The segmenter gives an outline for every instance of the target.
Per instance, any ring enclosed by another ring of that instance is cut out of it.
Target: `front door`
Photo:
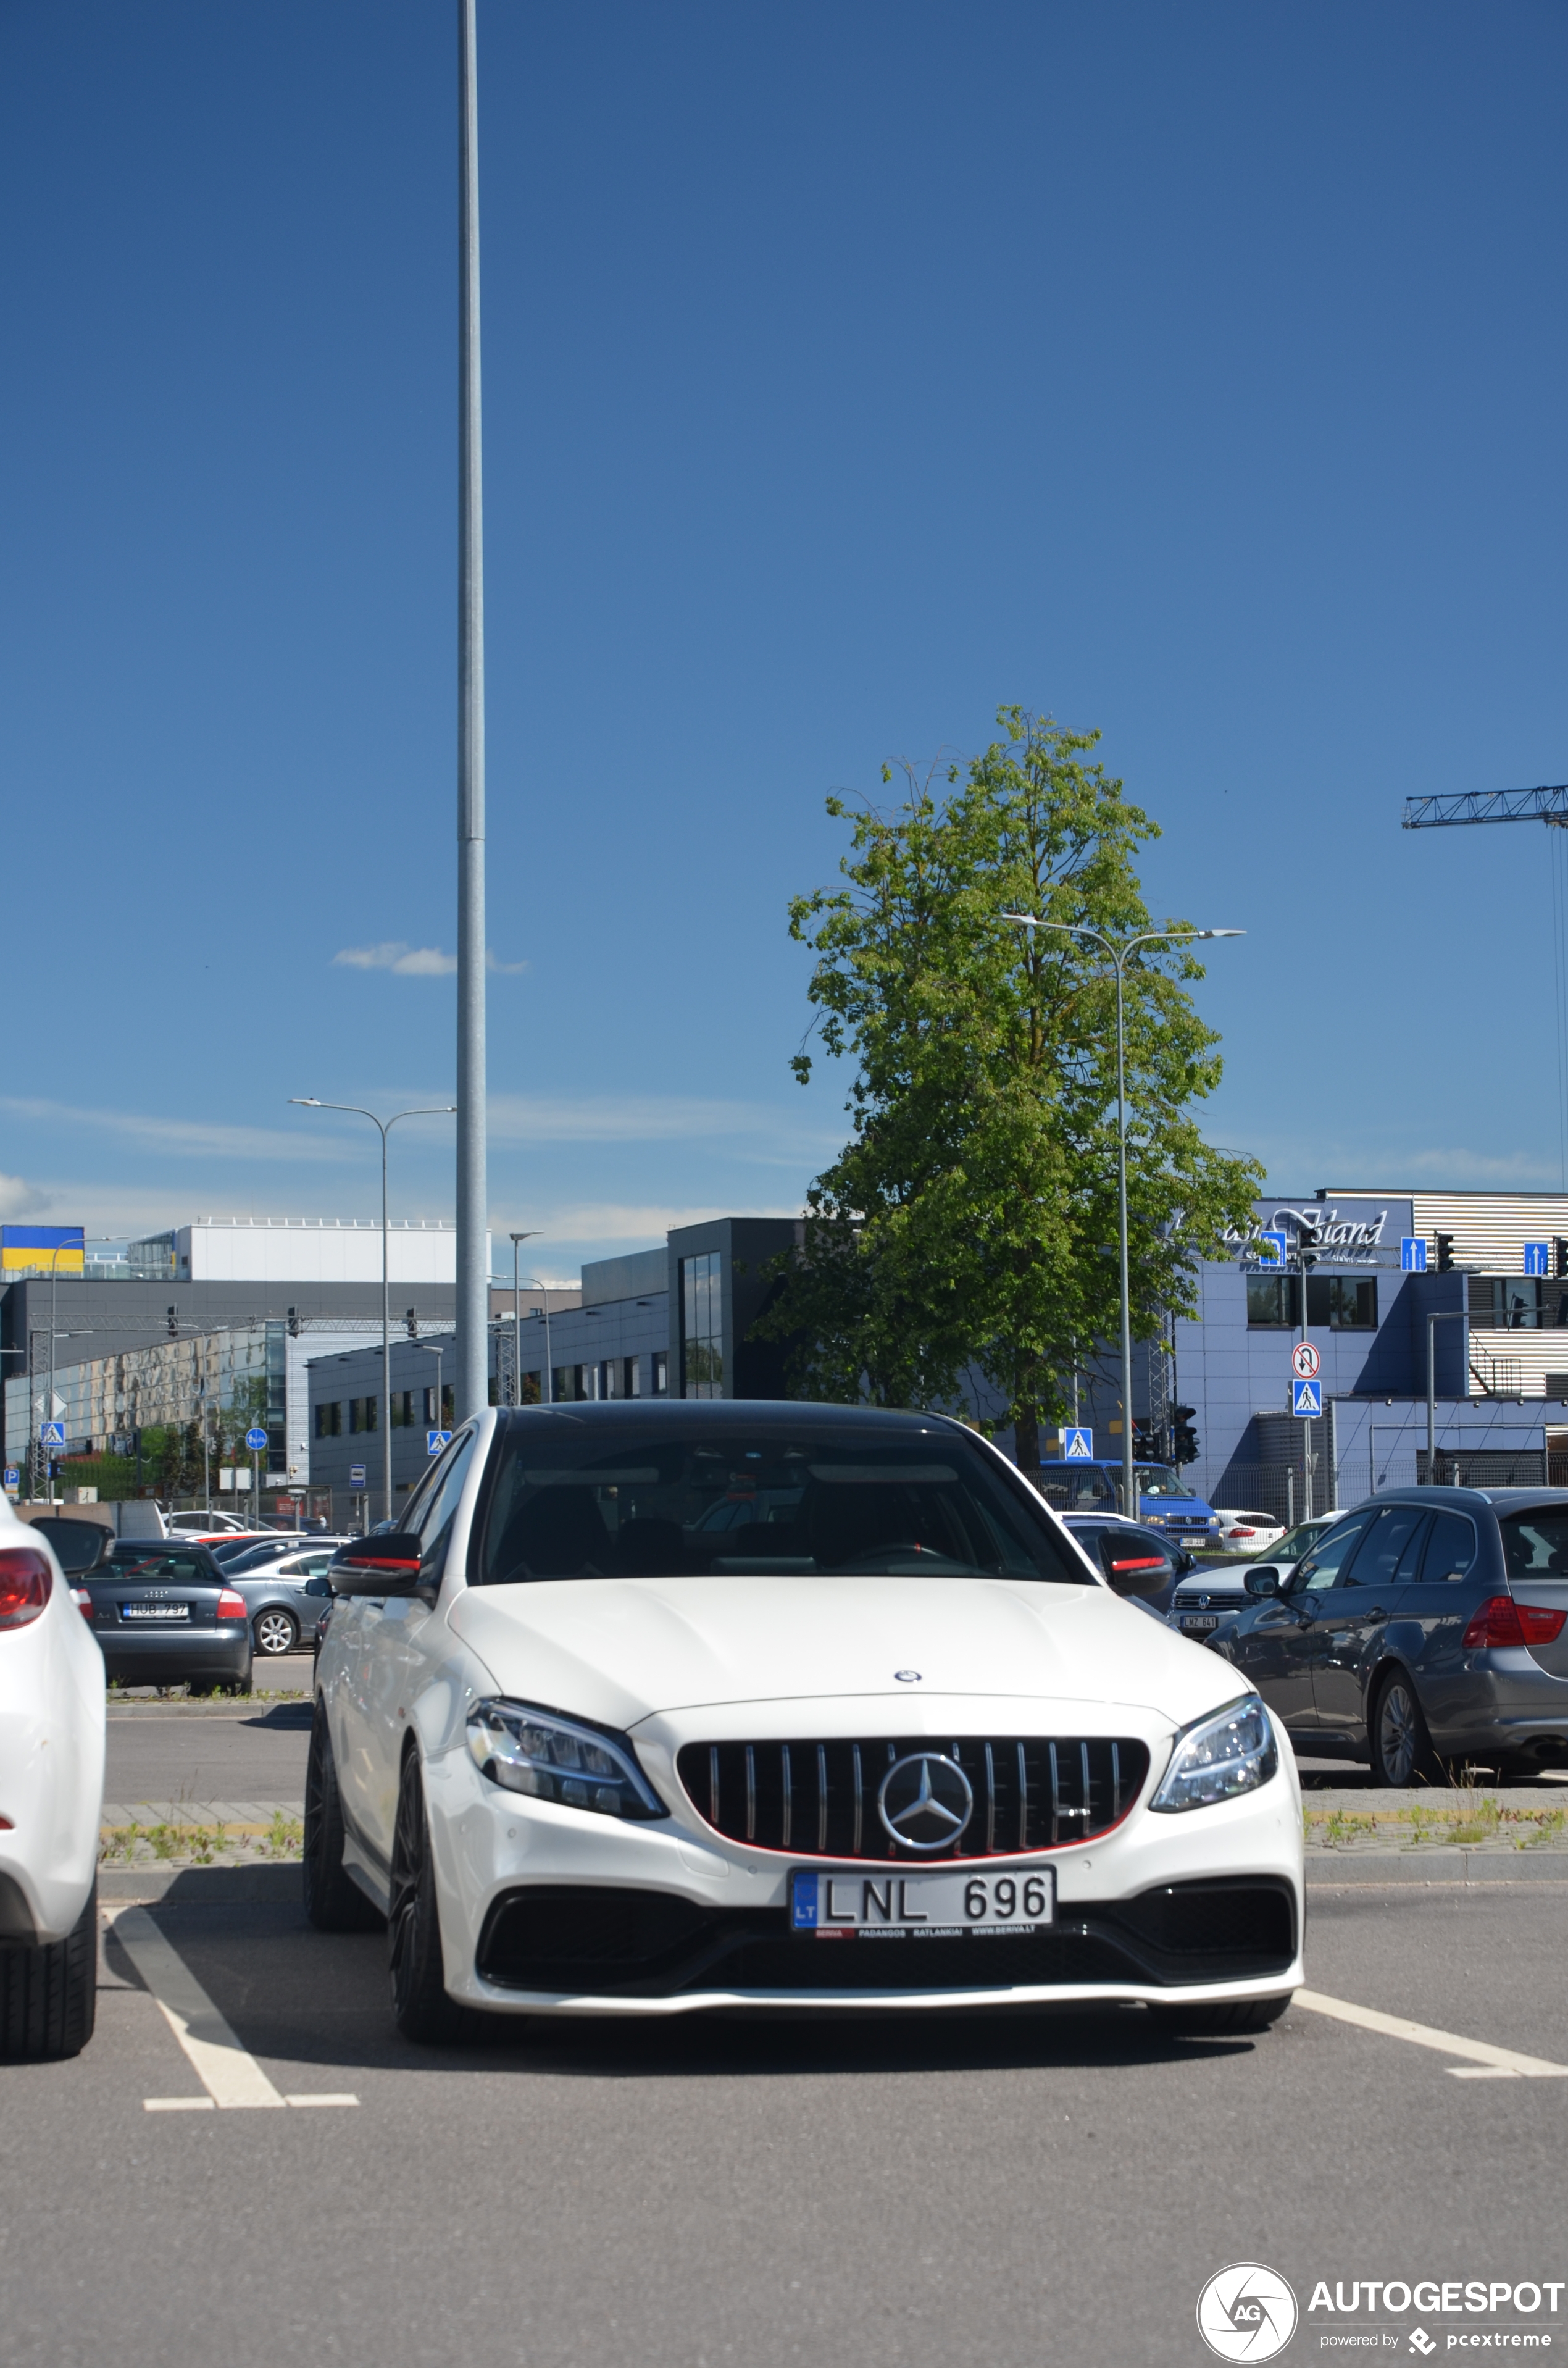
[[[1360,1512],[1330,1531],[1297,1565],[1289,1583],[1289,1593],[1277,1602],[1266,1602],[1238,1640],[1234,1658],[1296,1742],[1308,1744],[1317,1726],[1312,1664],[1321,1646],[1320,1614],[1343,1566],[1358,1544],[1372,1515]]]
[[[1393,1504],[1382,1507],[1369,1523],[1354,1554],[1342,1560],[1335,1586],[1324,1595],[1314,1625],[1313,1683],[1317,1730],[1362,1748],[1366,1741],[1366,1679],[1379,1656],[1383,1632],[1415,1567],[1415,1556],[1430,1514],[1424,1506]]]

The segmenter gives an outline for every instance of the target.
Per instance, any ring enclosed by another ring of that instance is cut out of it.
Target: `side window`
[[[1340,1575],[1374,1516],[1363,1514],[1330,1531],[1297,1567],[1290,1590],[1292,1594],[1325,1592],[1340,1583]]]
[[[415,1514],[421,1543],[421,1580],[441,1577],[451,1525],[471,1468],[476,1433],[468,1429],[451,1443],[437,1471],[431,1491]]]
[[[1397,1584],[1407,1584],[1415,1581],[1420,1569],[1429,1526],[1429,1519],[1424,1516],[1412,1531],[1394,1576]]]
[[[1425,1519],[1425,1509],[1417,1506],[1394,1505],[1381,1508],[1366,1530],[1351,1561],[1343,1566],[1338,1585],[1367,1588],[1391,1586],[1413,1535]]]
[[[1462,1578],[1468,1573],[1477,1555],[1477,1542],[1474,1525],[1466,1515],[1442,1510],[1435,1515],[1423,1566],[1423,1584]]]

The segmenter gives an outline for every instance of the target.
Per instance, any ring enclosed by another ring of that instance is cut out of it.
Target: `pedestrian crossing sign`
[[[1314,1379],[1298,1379],[1292,1383],[1292,1415],[1303,1418],[1318,1418],[1322,1415],[1321,1381]]]
[[[1092,1431],[1089,1428],[1071,1427],[1063,1430],[1062,1452],[1064,1460],[1093,1460]]]

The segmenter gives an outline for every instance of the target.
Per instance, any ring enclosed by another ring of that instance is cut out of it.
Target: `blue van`
[[[1219,1521],[1216,1512],[1185,1483],[1175,1467],[1140,1461],[1135,1463],[1139,1493],[1139,1519],[1148,1526],[1165,1530],[1175,1541],[1190,1551],[1200,1551],[1218,1543]],[[1119,1511],[1121,1463],[1056,1460],[1040,1463],[1040,1485],[1047,1501],[1060,1512]]]

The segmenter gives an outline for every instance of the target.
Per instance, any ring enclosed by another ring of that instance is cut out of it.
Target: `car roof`
[[[1386,1489],[1363,1501],[1371,1504],[1416,1502],[1469,1510],[1483,1505],[1502,1512],[1536,1508],[1568,1508],[1568,1488],[1517,1486],[1491,1489],[1438,1485]]]
[[[508,1429],[532,1429],[549,1423],[607,1429],[735,1431],[787,1431],[804,1423],[815,1427],[824,1424],[873,1435],[967,1434],[967,1427],[943,1415],[792,1400],[631,1400],[497,1408],[497,1422]]]

